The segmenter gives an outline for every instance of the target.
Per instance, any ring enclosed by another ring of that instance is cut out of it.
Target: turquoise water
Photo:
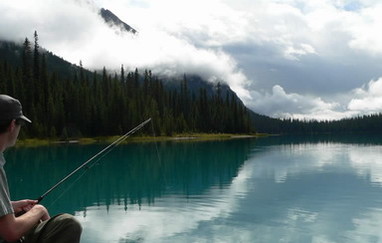
[[[276,242],[382,242],[382,140],[366,138],[295,138],[276,137],[260,139],[244,139],[214,142],[176,142],[121,145],[88,170],[81,172],[47,196],[42,202],[52,213],[67,212],[74,214],[81,222],[84,228],[82,242]],[[21,148],[8,150],[5,155],[7,161],[6,168],[13,198],[37,198],[59,180],[106,145],[71,145],[34,148]]]

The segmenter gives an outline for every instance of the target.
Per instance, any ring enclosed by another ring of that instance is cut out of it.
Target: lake
[[[370,136],[333,138],[329,137],[278,137],[201,142],[169,142],[120,145],[88,169],[82,170],[46,197],[42,202],[53,214],[64,212],[73,213],[84,227],[82,242],[249,242],[382,242],[382,139]],[[59,145],[39,148],[13,148],[5,152],[7,170],[12,199],[37,198],[67,174],[102,149],[106,145]]]

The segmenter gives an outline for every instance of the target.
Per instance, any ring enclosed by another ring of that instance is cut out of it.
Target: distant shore
[[[263,137],[268,135],[266,134],[236,134],[220,133],[216,134],[200,133],[194,134],[180,134],[172,136],[132,136],[127,138],[123,143],[132,143],[155,142],[159,142],[172,141],[177,142],[200,141],[207,141],[222,140],[237,139],[250,138]],[[83,138],[73,138],[65,140],[53,139],[41,139],[37,138],[27,139],[18,139],[16,146],[19,147],[24,147],[43,146],[59,144],[82,144],[111,143],[120,137],[118,136],[109,136],[105,137]]]

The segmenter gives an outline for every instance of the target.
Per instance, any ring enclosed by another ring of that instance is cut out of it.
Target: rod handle
[[[16,213],[15,212],[15,217],[18,217],[26,213],[26,211],[22,210],[20,211]],[[44,197],[40,196],[40,197],[35,200],[37,200],[37,204],[39,204]]]

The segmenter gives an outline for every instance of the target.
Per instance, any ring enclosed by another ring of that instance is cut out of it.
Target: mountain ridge
[[[121,30],[122,31],[126,31],[137,35],[138,31],[134,29],[134,28],[127,24],[123,21],[111,11],[107,9],[103,8],[102,7],[99,11],[100,16],[101,16],[106,23],[111,27],[115,26],[120,28]]]
[[[101,72],[87,70],[81,65],[76,65],[69,62],[40,47],[38,52],[32,51],[30,42],[26,40],[22,46],[12,42],[0,41],[0,92],[15,96],[25,105],[34,123],[28,132],[30,136],[45,136],[78,137],[84,135],[93,136],[117,134],[138,122],[145,117],[152,116],[156,123],[155,130],[160,134],[170,135],[174,133],[195,132],[218,133],[244,133],[253,132],[249,118],[248,110],[237,96],[226,84],[212,84],[198,76],[185,74],[183,78],[179,77],[164,78],[153,74],[148,69],[124,72],[122,65],[119,75],[114,71],[108,72],[105,67]],[[36,64],[34,60],[38,60],[40,68],[36,68]]]

